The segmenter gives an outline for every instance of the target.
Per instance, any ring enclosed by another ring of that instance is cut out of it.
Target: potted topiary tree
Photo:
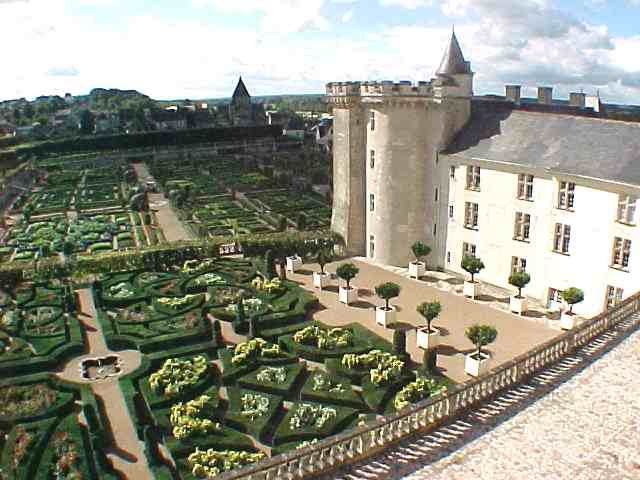
[[[339,266],[336,271],[338,277],[346,282],[346,286],[339,286],[339,301],[348,305],[349,304],[355,302],[357,299],[357,289],[350,284],[350,282],[359,272],[359,268],[352,263],[346,263]]]
[[[410,262],[409,267],[409,275],[410,277],[418,279],[424,275],[426,271],[426,265],[421,259],[426,256],[431,252],[431,248],[425,244],[417,240],[411,247],[412,252],[415,257],[415,261]]]
[[[436,328],[432,328],[431,323],[441,313],[442,307],[439,301],[435,301],[431,302],[425,302],[419,305],[416,310],[427,322],[427,327],[419,327],[417,330],[417,346],[427,350],[438,346],[439,342],[440,331]]]
[[[475,275],[479,273],[485,266],[481,259],[477,257],[469,255],[465,255],[462,260],[461,267],[471,275],[471,281],[464,281],[463,292],[463,296],[474,299],[479,295],[480,285],[475,280]]]
[[[396,318],[396,310],[392,307],[389,304],[390,299],[398,297],[400,293],[400,287],[397,283],[388,282],[378,285],[375,289],[376,295],[385,301],[385,306],[376,307],[376,323],[387,328],[390,324],[395,322]]]
[[[578,318],[573,311],[573,306],[578,303],[582,302],[584,299],[584,293],[580,288],[572,287],[565,290],[561,293],[561,296],[565,302],[569,305],[569,311],[564,310],[561,314],[561,328],[564,330],[569,330],[574,328],[577,324],[577,320]]]
[[[528,303],[526,298],[522,294],[522,289],[529,283],[531,279],[529,274],[525,272],[514,272],[509,278],[509,283],[517,288],[518,288],[518,295],[510,297],[510,311],[521,315],[528,310]]]
[[[488,325],[481,325],[475,324],[465,329],[465,336],[476,346],[477,350],[465,356],[465,372],[470,375],[477,377],[483,374],[487,369],[490,356],[488,353],[482,352],[482,347],[486,346],[495,341],[497,334],[496,328]]]
[[[325,266],[332,261],[332,254],[330,250],[326,248],[323,248],[318,251],[316,258],[316,260],[320,267],[320,272],[313,272],[313,283],[314,287],[321,289],[321,290],[327,286],[329,278],[329,274],[325,272]]]

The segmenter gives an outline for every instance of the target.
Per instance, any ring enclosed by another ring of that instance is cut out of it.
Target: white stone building
[[[537,100],[520,99],[520,86],[507,86],[506,97],[473,97],[473,75],[454,34],[433,80],[413,85],[409,82],[367,82],[329,83],[326,96],[334,109],[334,206],[332,228],[344,238],[347,253],[368,256],[373,262],[404,267],[411,258],[410,245],[419,239],[433,247],[429,265],[464,274],[460,265],[464,253],[480,256],[487,267],[477,277],[485,282],[509,289],[508,278],[513,269],[526,269],[532,280],[523,293],[556,307],[559,292],[573,285],[585,291],[585,301],[574,309],[584,315],[593,315],[640,289],[640,239],[637,234],[635,204],[640,192],[640,123],[610,120],[597,99],[598,110],[588,107],[585,94],[572,94],[569,102],[553,102],[551,88],[540,87]]]

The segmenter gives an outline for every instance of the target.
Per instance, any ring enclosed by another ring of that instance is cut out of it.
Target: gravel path
[[[149,193],[148,196],[150,209],[156,212],[157,223],[162,230],[167,241],[172,242],[183,240],[192,240],[193,236],[186,229],[176,215],[163,193]],[[145,163],[132,164],[141,182],[147,179],[155,180],[150,174]]]
[[[527,479],[576,480],[636,480],[640,478],[640,444],[637,439],[640,428],[640,384],[637,379],[640,368],[640,330],[630,334],[630,321],[605,334],[588,347],[538,375],[526,384],[508,391],[481,409],[429,434],[407,440],[375,457],[324,478],[351,480],[361,479],[454,480],[500,480]]]

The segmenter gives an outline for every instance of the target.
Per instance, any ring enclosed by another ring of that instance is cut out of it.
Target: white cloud
[[[328,20],[321,14],[321,10],[324,5],[324,0],[199,0],[192,0],[193,5],[200,7],[210,6],[219,11],[227,13],[252,14],[258,14],[261,18],[261,26],[264,31],[272,33],[288,33],[309,30],[326,30],[330,27]]]
[[[0,43],[13,46],[3,51],[4,68],[0,85],[0,99],[70,92],[81,95],[96,87],[133,88],[157,98],[204,98],[230,95],[240,73],[245,78],[251,93],[321,92],[326,82],[345,80],[428,80],[434,74],[450,35],[450,26],[409,25],[390,27],[379,26],[350,37],[346,28],[338,34],[318,32],[308,35],[298,31],[317,14],[323,16],[322,1],[297,3],[301,10],[288,17],[296,27],[261,29],[231,25],[213,27],[197,18],[193,20],[159,18],[150,13],[142,17],[124,18],[119,25],[104,25],[99,18],[71,16],[68,8],[72,0],[32,0],[28,2],[0,3],[3,27],[0,31]],[[499,7],[501,0],[474,0],[466,5],[468,16],[457,22],[456,31],[466,57],[476,73],[476,92],[501,92],[505,83],[520,83],[530,86],[544,83],[554,85],[559,95],[583,88],[589,93],[599,87],[605,98],[637,102],[640,95],[640,37],[613,37],[605,26],[587,24],[560,13],[542,1],[523,0],[508,11]],[[227,12],[258,16],[261,27],[272,16],[262,2],[252,0],[232,2],[217,0]],[[334,13],[336,23],[351,16],[346,12]],[[274,0],[275,10],[294,1]]]
[[[427,7],[433,5],[433,0],[380,0],[380,5],[387,7],[399,7],[414,10],[423,7]]]
[[[346,23],[350,22],[353,18],[354,14],[354,9],[351,9],[342,15],[341,20],[342,23]]]

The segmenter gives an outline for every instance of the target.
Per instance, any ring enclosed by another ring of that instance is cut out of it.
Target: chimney
[[[586,94],[582,93],[570,93],[569,104],[572,107],[576,107],[582,109],[584,109],[586,105]]]
[[[550,105],[552,104],[552,99],[553,89],[550,87],[538,87],[538,102],[539,104]]]
[[[521,95],[521,85],[505,85],[506,95],[506,99],[511,102],[512,102],[516,105],[520,105]]]

